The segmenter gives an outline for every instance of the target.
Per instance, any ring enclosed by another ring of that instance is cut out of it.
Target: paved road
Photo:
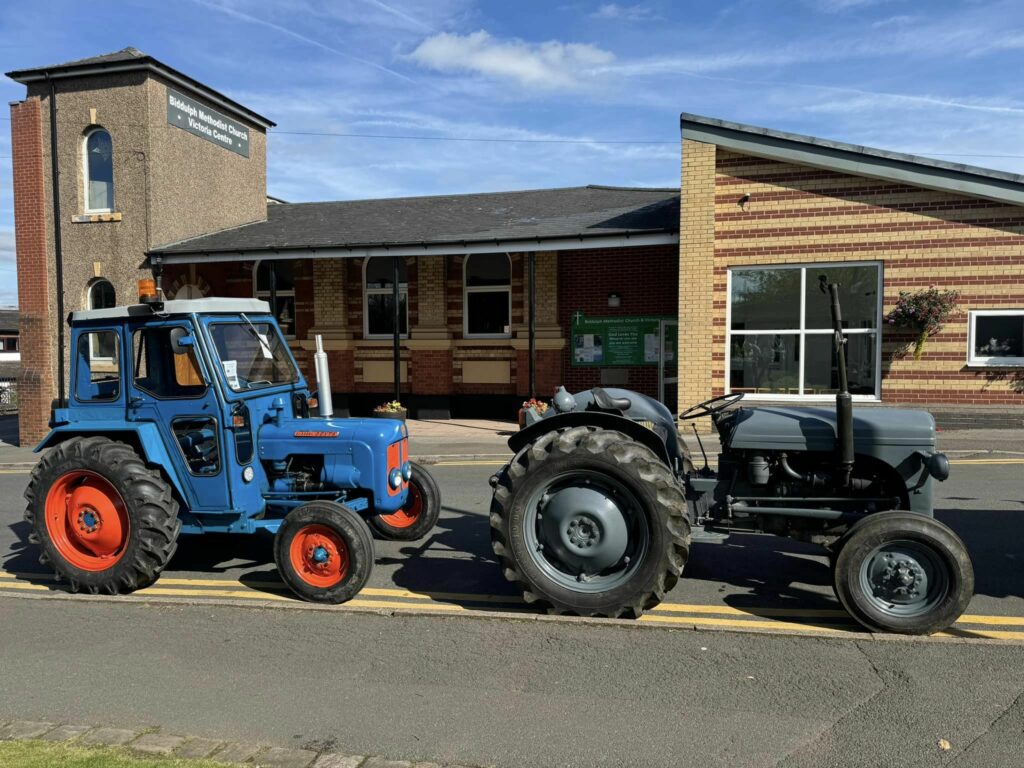
[[[815,551],[777,538],[750,536],[725,544],[697,545],[687,579],[669,596],[675,609],[655,614],[658,621],[703,626],[701,620],[747,629],[795,626],[814,636],[666,630],[633,625],[515,621],[478,612],[475,619],[415,614],[417,605],[475,610],[515,607],[491,557],[486,522],[488,465],[436,467],[447,507],[436,534],[418,545],[379,542],[378,563],[365,603],[408,607],[393,617],[341,610],[307,610],[278,591],[268,541],[209,537],[186,542],[158,586],[189,604],[167,604],[159,592],[146,601],[28,600],[3,595],[51,596],[48,580],[12,576],[37,570],[34,552],[22,547],[20,513],[25,475],[0,474],[0,719],[19,717],[141,727],[158,724],[172,731],[285,745],[329,744],[345,752],[496,766],[933,766],[1019,766],[1024,733],[1024,643],[846,639],[821,632],[821,626],[844,626],[827,585],[827,568]],[[1021,465],[963,464],[941,489],[940,516],[963,534],[976,561],[979,593],[969,611],[986,619],[957,628],[966,636],[1004,631],[1024,639],[1024,597]],[[220,595],[246,595],[247,609],[214,602]]]

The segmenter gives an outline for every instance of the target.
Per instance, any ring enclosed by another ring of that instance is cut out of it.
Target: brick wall
[[[22,445],[33,445],[46,435],[51,401],[57,394],[55,370],[56,358],[54,341],[56,320],[52,279],[52,265],[48,247],[49,215],[46,199],[47,170],[43,150],[43,119],[41,102],[36,98],[11,105],[12,155],[17,269],[20,321],[21,368],[19,379],[20,440]]]
[[[967,309],[1024,308],[1024,208],[920,188],[751,157],[715,149],[713,145],[683,141],[683,234],[681,242],[683,297],[680,307],[681,318],[711,318],[710,347],[687,346],[679,364],[691,401],[723,392],[725,384],[725,323],[728,268],[741,265],[855,261],[882,261],[884,280],[883,312],[890,311],[900,291],[931,287],[960,291],[960,309],[938,334],[929,339],[920,361],[908,353],[909,335],[890,328],[882,328],[882,400],[888,404],[955,404],[963,406],[1024,406],[1024,378],[1021,371],[967,368]],[[736,204],[744,194],[751,196],[743,210]]]
[[[678,252],[674,245],[567,251],[559,254],[558,269],[558,321],[567,337],[571,334],[572,316],[577,310],[588,316],[627,316],[650,315],[672,317],[677,313],[679,284]],[[561,382],[571,391],[585,390],[601,384],[601,368],[570,365],[570,352],[566,351],[558,354]],[[658,395],[657,366],[628,367],[628,388],[654,397]],[[608,296],[611,292],[621,296],[621,306],[617,308],[608,307]],[[546,395],[548,390],[538,386],[539,393]]]

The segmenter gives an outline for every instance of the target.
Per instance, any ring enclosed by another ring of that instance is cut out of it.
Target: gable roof
[[[164,78],[189,91],[204,98],[236,116],[254,123],[265,129],[276,125],[272,121],[211,88],[163,63],[134,47],[127,47],[118,51],[58,64],[11,71],[5,74],[12,80],[24,84],[50,79],[57,79],[115,72],[146,71]]]
[[[310,203],[284,203],[268,205],[266,220],[152,249],[151,254],[167,257],[245,252],[251,254],[302,249],[366,250],[376,248],[433,248],[435,252],[476,243],[479,250],[530,249],[551,241],[572,238],[584,244],[600,238],[675,234],[679,225],[679,189],[610,187],[593,185],[582,187],[471,194]]]
[[[11,333],[9,332],[19,333],[19,310],[15,309],[0,309],[0,331]]]
[[[682,112],[680,120],[682,138],[712,144],[743,154],[830,170],[842,173],[881,179],[946,192],[984,198],[1017,205],[1024,205],[1024,175],[825,139]]]

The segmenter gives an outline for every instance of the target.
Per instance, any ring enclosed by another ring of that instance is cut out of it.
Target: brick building
[[[680,403],[695,402],[720,393],[742,391],[753,400],[809,402],[831,398],[835,381],[827,308],[816,288],[816,277],[823,272],[842,283],[852,393],[865,404],[925,406],[934,411],[941,425],[1024,426],[1024,177],[1011,174],[684,114],[682,118],[682,199],[679,320],[683,340],[679,357]],[[932,286],[961,293],[956,311],[939,333],[928,339],[919,360],[911,353],[914,333],[884,323],[901,291],[915,291]],[[710,333],[693,334],[685,329],[710,327]]]
[[[572,318],[603,316],[651,320],[672,336],[677,308],[678,190],[592,187],[402,199],[289,204],[266,195],[266,132],[274,123],[226,96],[133,48],[88,59],[7,73],[27,88],[26,99],[11,105],[16,237],[23,357],[20,380],[22,442],[29,444],[45,434],[52,400],[66,392],[65,318],[69,311],[135,302],[136,282],[159,264],[168,299],[209,295],[256,296],[270,301],[308,378],[315,335],[321,335],[330,358],[336,410],[363,413],[393,394],[393,266],[399,262],[401,397],[417,416],[481,413],[513,417],[518,403],[532,391],[543,396],[563,380],[578,386],[621,384],[674,401],[673,373],[647,357],[610,367],[593,358],[578,368],[570,357]],[[529,264],[534,268],[534,333],[530,334]]]

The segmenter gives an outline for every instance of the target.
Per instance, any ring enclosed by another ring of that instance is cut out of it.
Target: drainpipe
[[[46,78],[49,85],[49,103],[52,201],[54,225],[55,274],[56,290],[56,309],[58,358],[57,362],[58,396],[59,402],[65,399],[65,367],[64,358],[65,336],[63,268],[60,198],[57,130],[57,117],[55,83],[48,72]]]
[[[528,254],[528,334],[529,382],[528,386],[530,399],[536,398],[536,269],[535,262],[536,252],[531,250]]]
[[[400,274],[400,257],[394,256],[393,261],[393,337],[394,393],[394,400],[400,402],[401,396],[401,379],[400,316],[400,288],[399,284]]]

